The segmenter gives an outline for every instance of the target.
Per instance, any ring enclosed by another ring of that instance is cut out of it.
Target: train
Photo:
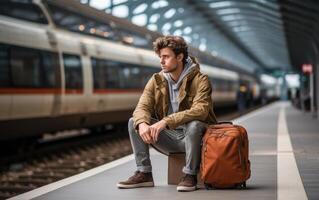
[[[66,1],[58,0],[11,0],[0,2],[0,131],[0,141],[38,137],[44,133],[50,133],[62,130],[93,127],[125,121],[131,116],[146,83],[152,74],[160,71],[159,59],[152,50],[152,43],[160,34],[135,25],[124,19],[117,18],[102,11],[86,6],[75,0]],[[213,100],[215,108],[237,104],[236,94],[241,83],[246,85],[252,93],[252,100],[258,100],[260,96],[260,82],[256,76],[240,70],[232,63],[194,48],[190,47],[191,54],[198,58],[201,64],[201,71],[209,75],[213,88]]]

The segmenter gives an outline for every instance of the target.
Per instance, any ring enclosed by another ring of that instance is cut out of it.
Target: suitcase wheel
[[[236,184],[234,187],[234,188],[241,189],[246,189],[246,182],[241,182],[243,183]],[[204,183],[205,189],[208,190],[213,190],[214,189],[213,185],[208,183]]]
[[[246,189],[246,182],[243,182],[238,185],[239,187],[239,189]]]
[[[204,183],[205,189],[208,190],[212,190],[213,188],[214,187],[210,184],[206,183]]]

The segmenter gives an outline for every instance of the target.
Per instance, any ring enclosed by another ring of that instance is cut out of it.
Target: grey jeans
[[[179,152],[185,152],[186,156],[185,159],[186,163],[183,169],[183,173],[195,175],[198,173],[199,169],[201,154],[201,142],[203,134],[207,128],[207,124],[199,121],[194,120],[181,126],[174,130],[168,130],[166,129],[160,132],[157,142],[153,144],[154,148],[167,155],[170,153]],[[137,170],[143,172],[151,172],[152,169],[149,152],[149,145],[145,143],[140,136],[136,131],[133,124],[134,124],[133,118],[130,118],[128,125],[128,129],[137,167]]]

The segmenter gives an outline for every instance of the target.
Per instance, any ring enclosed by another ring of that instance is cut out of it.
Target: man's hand
[[[162,121],[157,122],[149,127],[150,129],[150,134],[153,141],[153,142],[157,142],[159,133],[164,129],[165,129],[166,125],[167,125],[165,121],[164,120],[160,120]]]
[[[152,143],[153,141],[151,137],[151,130],[149,125],[145,123],[142,123],[138,125],[139,132],[138,130],[138,132],[144,142],[148,144]]]

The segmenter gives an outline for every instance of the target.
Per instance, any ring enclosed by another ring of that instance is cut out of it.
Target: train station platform
[[[176,191],[176,186],[172,185],[167,185],[167,157],[152,150],[151,157],[153,168],[153,173],[155,184],[155,188],[123,189],[117,189],[116,183],[127,178],[132,175],[135,170],[135,164],[133,154],[115,161],[79,174],[11,198],[12,199],[24,199],[51,200],[61,199],[65,200],[72,199],[92,199],[96,200],[115,199],[128,199],[132,200],[139,199],[167,199],[174,200],[181,199],[185,200],[190,199],[223,199],[227,200],[236,199],[299,199],[319,199],[319,129],[318,120],[312,118],[310,114],[302,112],[296,109],[286,102],[276,102],[235,120],[234,123],[240,124],[246,127],[248,132],[250,143],[251,177],[247,183],[247,189],[241,189],[207,190],[201,188],[193,192],[181,193]]]

